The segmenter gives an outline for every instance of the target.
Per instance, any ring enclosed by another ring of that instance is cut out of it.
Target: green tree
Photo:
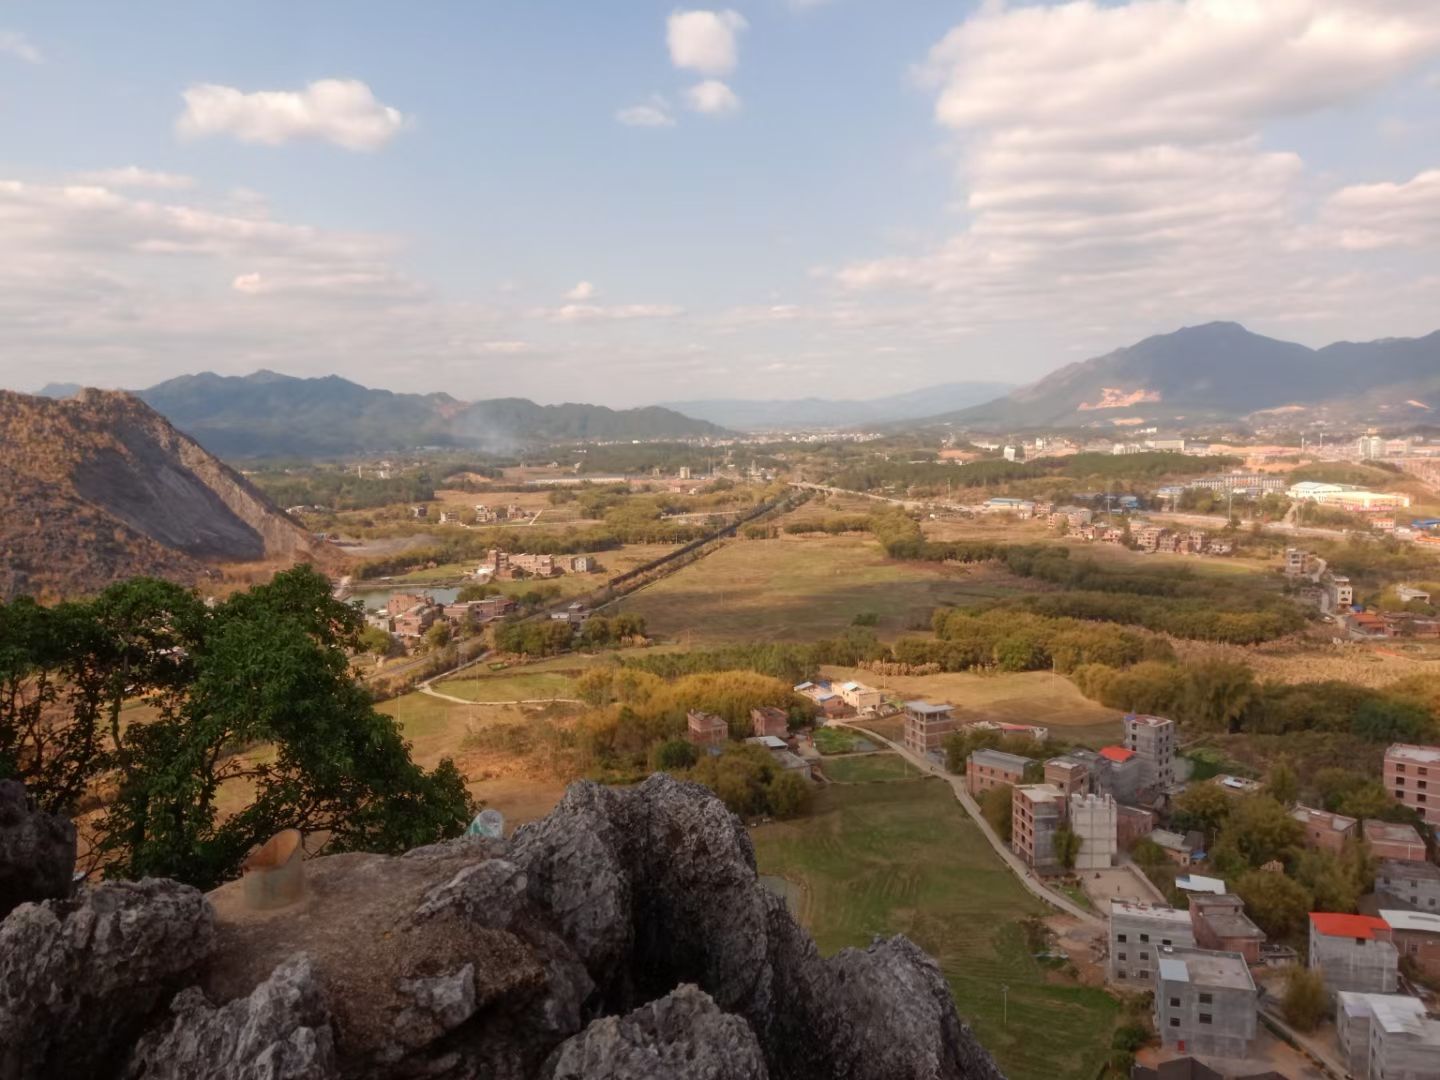
[[[769,810],[776,818],[785,819],[799,816],[808,810],[813,796],[812,784],[792,770],[781,770],[770,783],[768,793]]]
[[[1054,853],[1061,866],[1066,870],[1073,870],[1083,841],[1079,835],[1069,828],[1059,828],[1053,835],[1053,847]]]
[[[1298,799],[1299,785],[1295,771],[1288,760],[1282,759],[1273,766],[1266,779],[1265,792],[1283,806],[1293,806]]]
[[[1322,976],[1317,971],[1296,967],[1287,974],[1282,1006],[1282,1010],[1288,1023],[1304,1033],[1315,1030],[1328,1014],[1328,997]]]
[[[1234,884],[1234,890],[1245,902],[1246,911],[1256,924],[1272,938],[1297,940],[1304,931],[1308,914],[1312,907],[1312,897],[1304,886],[1282,873],[1251,870],[1238,878]]]
[[[457,602],[466,603],[482,600],[491,596],[502,595],[502,590],[497,586],[490,584],[471,583],[461,587],[457,594]]]
[[[50,629],[76,634],[69,649],[83,651],[84,663],[70,669],[78,654],[50,656],[48,676],[66,688],[54,699],[75,704],[52,715],[55,728],[83,737],[66,739],[72,774],[114,778],[118,789],[96,826],[109,877],[169,876],[207,889],[234,875],[248,850],[286,827],[330,834],[330,850],[398,851],[460,833],[473,809],[461,776],[447,760],[429,774],[414,764],[393,720],[375,711],[367,692],[351,679],[347,659],[358,643],[359,615],[332,597],[327,579],[303,566],[209,608],[183,589],[143,579],[113,587],[93,603],[68,607]],[[217,800],[223,787],[242,784],[254,794],[239,811],[222,819]],[[119,721],[120,704],[138,696],[152,708]],[[73,803],[73,796],[51,784],[46,795],[58,808]],[[103,741],[97,734],[95,716],[112,718]],[[246,756],[245,747],[272,745],[273,753]],[[32,624],[33,644],[45,645],[46,633]],[[25,631],[13,643],[25,652]]]
[[[380,656],[386,655],[391,649],[393,642],[391,636],[384,630],[377,627],[368,626],[360,631],[358,641],[360,646],[365,652]]]
[[[1339,813],[1362,820],[1375,819],[1384,819],[1388,811],[1394,804],[1387,790],[1379,780],[1368,779],[1350,790],[1339,800]]]
[[[450,643],[452,636],[452,629],[447,620],[437,619],[425,632],[424,639],[427,649],[431,651],[438,651]]]
[[[1008,843],[1012,838],[1013,816],[1013,788],[1009,785],[1000,785],[983,793],[980,802],[982,814],[1001,839]]]
[[[653,768],[661,771],[682,772],[693,767],[699,758],[697,748],[687,740],[675,738],[657,744],[652,755]]]
[[[1234,799],[1229,816],[1220,830],[1219,842],[1232,844],[1251,866],[1258,867],[1271,860],[1284,857],[1303,843],[1303,826],[1292,817],[1286,808],[1267,795],[1250,795]]]
[[[1190,786],[1174,799],[1172,824],[1179,831],[1198,830],[1204,833],[1208,841],[1213,839],[1230,815],[1233,797],[1217,785],[1210,783],[1201,783]]]
[[[1198,662],[1187,666],[1182,698],[1186,718],[1197,725],[1210,730],[1237,731],[1238,721],[1257,696],[1258,689],[1252,668],[1240,662],[1212,659]]]

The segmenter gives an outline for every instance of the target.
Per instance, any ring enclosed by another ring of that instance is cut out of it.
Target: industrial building
[[[1309,967],[1322,975],[1327,989],[1332,993],[1344,990],[1366,993],[1392,994],[1398,986],[1398,953],[1393,941],[1391,928],[1383,919],[1369,916],[1329,913],[1310,913]]]
[[[1169,907],[1125,900],[1112,900],[1110,908],[1109,939],[1109,976],[1112,981],[1137,983],[1147,989],[1156,975],[1161,948],[1194,947],[1196,943],[1189,912]]]
[[[1074,867],[1076,871],[1096,870],[1110,867],[1114,864],[1118,849],[1118,818],[1116,804],[1110,796],[1071,794],[1068,799],[1070,828],[1080,840]]]
[[[1440,1022],[1427,1018],[1424,1004],[1418,999],[1406,996],[1342,991],[1337,994],[1336,1011],[1337,1038],[1346,1070],[1353,1080],[1431,1080],[1440,1075]]]
[[[1161,948],[1155,991],[1155,1024],[1165,1046],[1179,1051],[1235,1058],[1249,1058],[1257,1027],[1257,991],[1246,961],[1240,954],[1185,948]]]

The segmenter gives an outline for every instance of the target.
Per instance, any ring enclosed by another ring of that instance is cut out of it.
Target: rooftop
[[[1031,802],[1040,803],[1049,803],[1063,800],[1064,794],[1061,790],[1053,785],[1043,784],[1024,785],[1014,788],[1017,795]]]
[[[1155,829],[1151,833],[1149,838],[1163,848],[1174,850],[1187,850],[1191,847],[1185,837],[1181,834],[1161,829]]]
[[[1133,723],[1151,727],[1158,727],[1171,726],[1173,721],[1163,718],[1150,715],[1134,714],[1127,714],[1124,720],[1128,723]]]
[[[1383,919],[1369,916],[1332,913],[1311,913],[1309,917],[1312,927],[1316,932],[1333,937],[1346,937],[1361,940],[1373,940],[1377,931],[1387,931],[1390,925]]]
[[[1337,995],[1340,1006],[1349,1015],[1356,1017],[1368,1016],[1388,1034],[1399,1034],[1420,1040],[1423,1044],[1440,1048],[1440,1022],[1428,1019],[1424,1005],[1419,999],[1402,995],[1363,993],[1341,991]]]
[[[1383,909],[1378,912],[1380,918],[1395,930],[1416,931],[1440,934],[1440,915],[1424,912]]]
[[[1107,760],[1118,763],[1124,763],[1137,756],[1134,751],[1119,746],[1106,746],[1099,749],[1099,755]]]
[[[1225,896],[1227,893],[1225,880],[1196,874],[1192,874],[1185,877],[1177,878],[1175,882],[1176,887],[1184,891],[1213,894],[1217,896]]]
[[[1029,759],[1013,754],[991,749],[982,749],[971,752],[970,758],[978,765],[984,765],[994,768],[1000,768],[1010,771],[1022,771],[1029,763]]]
[[[1308,827],[1327,828],[1336,832],[1345,832],[1357,825],[1356,819],[1322,810],[1297,805],[1291,815],[1295,820]]]
[[[1181,948],[1161,950],[1159,962],[1159,976],[1162,981],[1191,983],[1198,986],[1255,991],[1254,983],[1244,957],[1237,953]]]
[[[746,743],[759,745],[772,750],[781,750],[788,749],[788,744],[782,739],[776,736],[757,736],[745,739]]]
[[[1118,916],[1142,917],[1183,924],[1188,927],[1192,921],[1188,911],[1161,905],[1155,905],[1137,901],[1113,899],[1110,902],[1110,914],[1112,919]]]
[[[1440,866],[1427,862],[1419,862],[1389,859],[1379,861],[1376,874],[1381,877],[1412,879],[1440,880]]]
[[[904,703],[908,711],[921,715],[937,715],[946,714],[951,711],[952,706],[943,704],[935,704],[924,701],[917,700]]]
[[[1440,747],[1409,744],[1393,744],[1386,752],[1386,759],[1390,760],[1429,765],[1440,764]]]
[[[1205,920],[1218,937],[1230,939],[1247,938],[1264,940],[1267,935],[1245,915],[1232,913],[1205,914]]]
[[[1423,841],[1413,826],[1404,824],[1384,822],[1375,820],[1365,820],[1363,827],[1364,836],[1369,842],[1377,840],[1418,845],[1423,845]]]

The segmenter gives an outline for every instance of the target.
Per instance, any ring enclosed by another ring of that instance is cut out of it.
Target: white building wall
[[[1103,869],[1113,865],[1118,851],[1118,811],[1114,799],[1107,795],[1071,795],[1070,800],[1070,828],[1081,840],[1075,866],[1076,871]]]

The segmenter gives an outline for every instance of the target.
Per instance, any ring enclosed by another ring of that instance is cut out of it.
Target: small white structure
[[[1175,882],[1176,888],[1186,892],[1196,893],[1211,894],[1219,896],[1227,893],[1226,882],[1221,879],[1195,874],[1191,874],[1184,877],[1177,877]]]
[[[1107,868],[1113,865],[1118,851],[1118,811],[1114,799],[1108,795],[1070,795],[1069,804],[1070,827],[1080,840],[1080,846],[1076,857],[1075,871],[1083,871]]]

